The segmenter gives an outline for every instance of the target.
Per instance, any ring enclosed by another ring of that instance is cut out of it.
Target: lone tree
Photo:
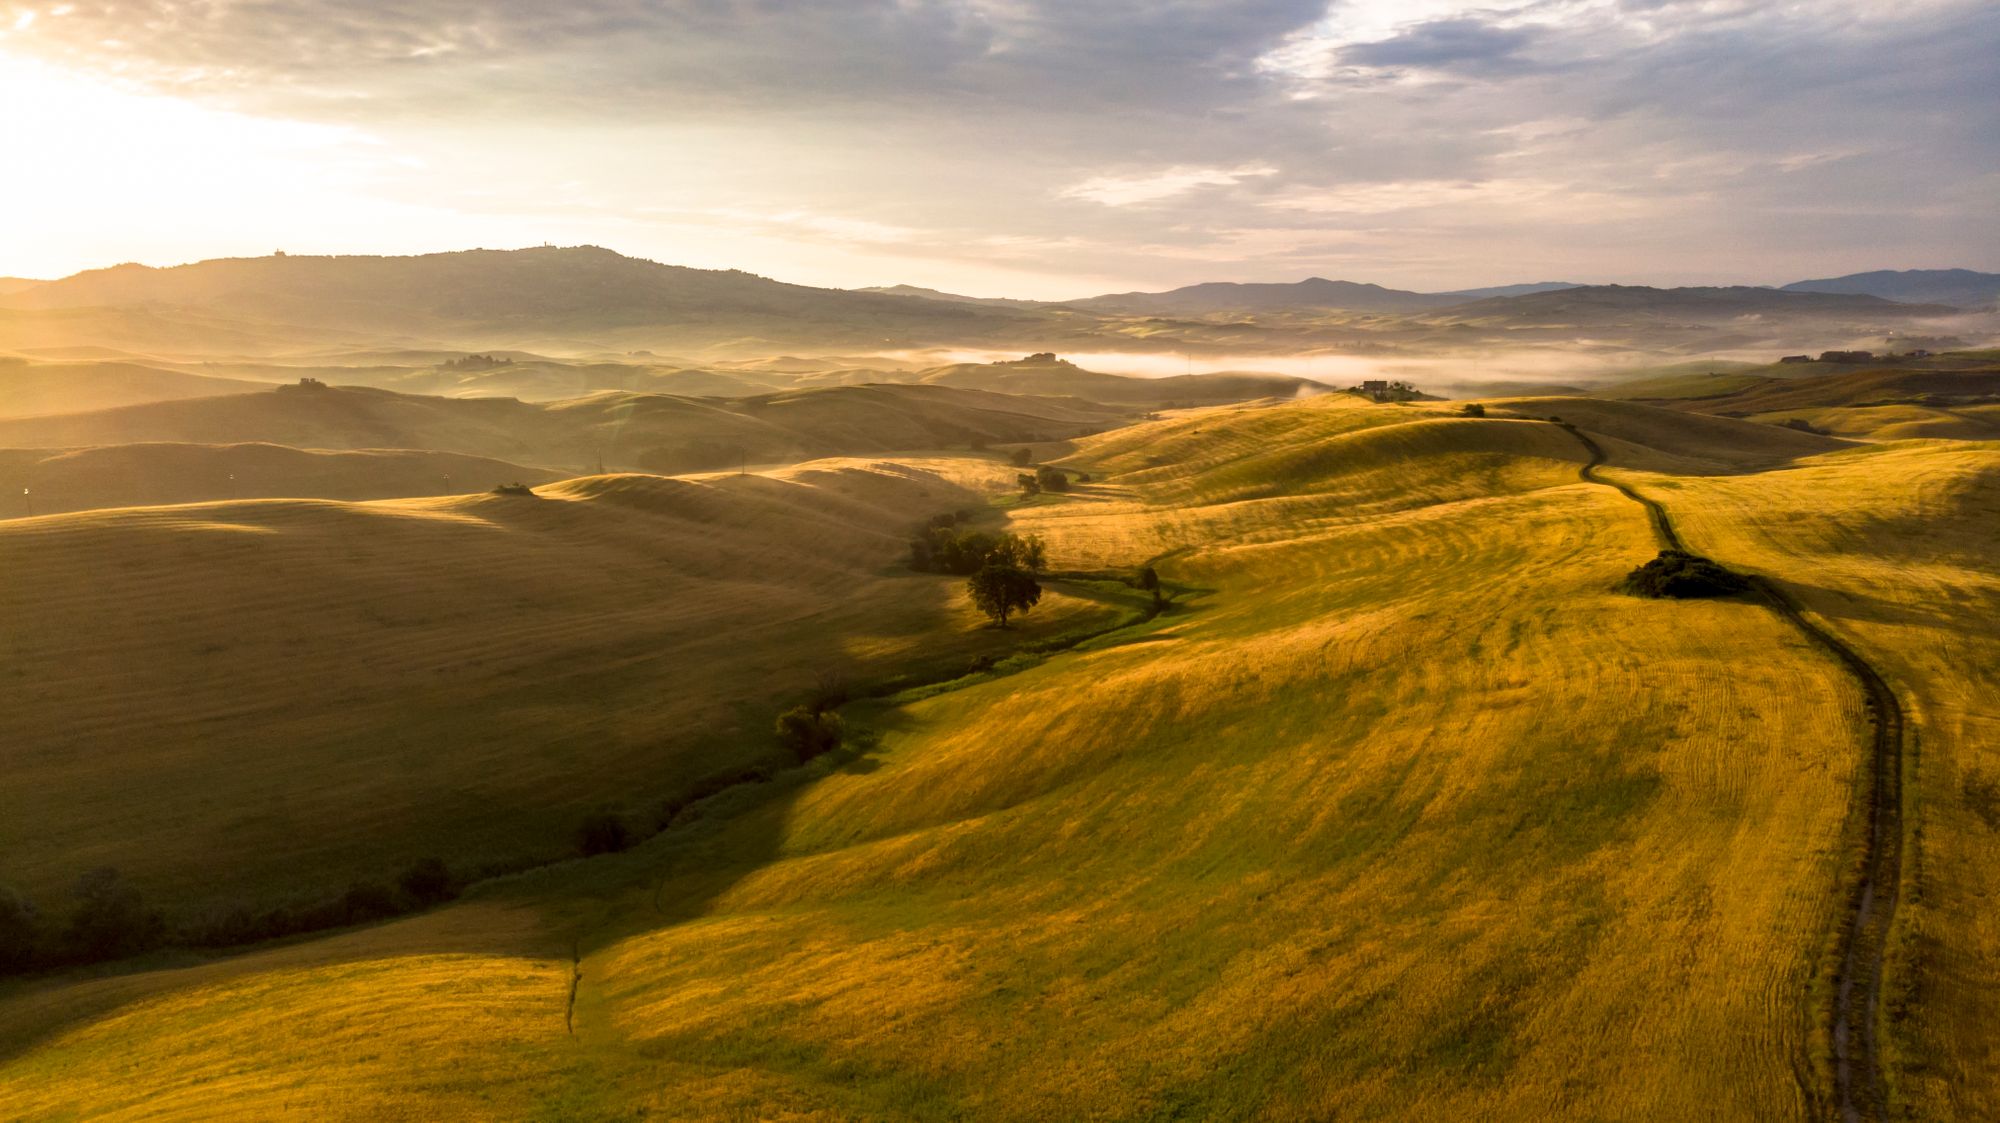
[[[1011,456],[1012,463],[1017,466],[1024,467],[1028,466],[1032,460],[1031,450],[1027,446],[1023,446],[1014,450]]]
[[[1145,566],[1141,571],[1138,578],[1138,587],[1142,590],[1150,593],[1156,609],[1164,604],[1164,600],[1159,577],[1155,569],[1150,566]]]
[[[1070,480],[1067,474],[1060,469],[1044,465],[1036,469],[1035,479],[1041,491],[1057,493],[1067,492],[1070,488]]]
[[[1017,483],[1021,488],[1024,496],[1031,497],[1040,494],[1043,489],[1037,474],[1022,473],[1017,475]]]
[[[1484,405],[1480,403],[1468,403],[1462,406],[1461,411],[1465,416],[1477,418],[1482,418],[1486,416],[1486,409]]]
[[[844,737],[844,726],[838,714],[800,704],[782,713],[776,721],[775,731],[780,743],[792,752],[801,765],[839,747]]]
[[[990,562],[969,579],[968,588],[974,603],[1000,627],[1006,628],[1010,615],[1016,612],[1026,613],[1038,602],[1043,590],[1029,569],[996,561]]]

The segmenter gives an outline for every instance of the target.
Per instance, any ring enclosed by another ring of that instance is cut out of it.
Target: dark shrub
[[[1468,403],[1462,406],[1461,411],[1465,416],[1476,418],[1482,418],[1486,416],[1486,409],[1484,405],[1480,403]]]
[[[512,484],[505,484],[497,485],[492,489],[494,494],[512,496],[536,497],[530,486],[517,482]]]
[[[837,714],[829,711],[820,711],[801,705],[786,711],[776,720],[775,731],[781,745],[790,751],[801,764],[839,747],[843,736],[843,724]]]
[[[0,886],[0,974],[26,970],[38,960],[42,940],[42,918],[34,903],[22,893],[9,886]]]
[[[1674,550],[1666,550],[1628,575],[1621,584],[1622,590],[1642,597],[1683,599],[1727,596],[1746,591],[1750,586],[1747,580],[1710,559]]]
[[[1015,450],[1011,455],[1011,460],[1014,465],[1024,467],[1030,464],[1032,459],[1032,454],[1029,448],[1024,446]]]
[[[65,933],[66,949],[72,954],[89,960],[107,959],[133,954],[157,945],[165,935],[165,921],[159,912],[147,909],[138,890],[123,880],[115,869],[106,867],[93,870],[81,876],[73,892],[77,902]]]
[[[623,819],[608,809],[600,809],[585,817],[578,830],[578,848],[585,857],[624,851],[631,845],[630,833]]]
[[[360,924],[396,915],[403,910],[394,891],[380,882],[357,882],[349,885],[337,903],[338,924]]]
[[[427,857],[415,861],[398,876],[398,887],[419,907],[434,905],[451,899],[455,894],[455,884],[449,869],[439,857]]]
[[[1782,427],[1815,435],[1830,435],[1829,431],[1817,426],[1802,418],[1790,418],[1778,423]]]

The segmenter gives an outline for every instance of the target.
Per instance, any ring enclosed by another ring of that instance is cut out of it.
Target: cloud
[[[380,140],[384,196],[397,203],[495,216],[568,215],[617,226],[617,245],[668,261],[692,256],[784,277],[839,280],[843,252],[875,282],[900,265],[938,285],[997,260],[1052,287],[1080,273],[1158,284],[1321,271],[1403,285],[1447,288],[1545,275],[1781,280],[1880,265],[2000,266],[2000,231],[1989,217],[2000,152],[1991,106],[2000,100],[2000,7],[1987,0],[1821,0],[1809,6],[1731,0],[635,0],[73,0],[61,5],[0,1],[0,56],[31,56],[77,73],[255,115],[338,126]],[[191,258],[228,223],[147,212],[139,199],[120,221],[185,230]]]
[[[1211,186],[1231,186],[1247,178],[1277,175],[1278,169],[1268,165],[1245,165],[1230,169],[1187,167],[1174,167],[1150,174],[1094,176],[1057,192],[1060,197],[1079,199],[1115,207],[1156,201],[1181,195],[1200,187]]]
[[[1385,40],[1349,45],[1338,50],[1338,60],[1347,65],[1384,68],[1397,67],[1435,68],[1460,67],[1490,67],[1507,62],[1537,38],[1537,29],[1530,27],[1502,27],[1466,17],[1421,23]]]

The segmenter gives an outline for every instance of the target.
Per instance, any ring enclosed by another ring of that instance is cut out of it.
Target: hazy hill
[[[681,471],[849,454],[1054,439],[1106,427],[1130,411],[1071,399],[1039,399],[934,385],[869,385],[786,391],[730,400],[612,391],[543,404],[503,398],[445,398],[358,387],[282,387],[260,393],[156,403],[28,419],[0,420],[0,447],[49,448],[148,442],[227,444],[262,442],[313,449],[417,449],[445,451],[575,471],[597,464]]]
[[[1208,404],[1266,398],[1288,399],[1333,390],[1330,386],[1299,377],[1249,372],[1221,372],[1151,378],[1136,378],[1089,371],[1057,357],[1037,355],[1022,359],[980,364],[954,364],[921,372],[918,376],[924,383],[989,390],[1014,394],[1071,396],[1109,404],[1157,406],[1169,402]]]
[[[0,418],[85,411],[148,402],[203,397],[268,389],[268,383],[184,373],[123,362],[36,363],[0,357]]]
[[[1023,327],[1032,313],[912,298],[791,285],[736,271],[699,270],[634,259],[597,247],[541,248],[509,251],[479,250],[408,257],[282,256],[213,260],[169,268],[128,265],[86,272],[0,297],[0,305],[18,311],[105,308],[192,311],[203,315],[358,333],[395,334],[486,345],[574,337],[667,342],[691,346],[778,340],[876,344],[926,338],[976,339]]]
[[[1791,320],[1866,320],[1886,322],[1951,315],[1959,310],[1941,305],[1904,304],[1869,295],[1799,292],[1743,286],[1662,288],[1643,286],[1598,285],[1469,302],[1426,317],[1437,321],[1475,324],[1543,326],[1652,322],[1719,324],[1753,315]]]
[[[66,511],[252,498],[299,498],[366,500],[479,492],[504,483],[547,484],[563,477],[558,473],[482,457],[408,449],[344,451],[306,450],[264,443],[220,445],[137,443],[74,449],[0,449],[0,519],[28,514],[47,515]]]
[[[1951,305],[1971,309],[1990,308],[2000,301],[2000,274],[1984,273],[1962,269],[1885,271],[1857,273],[1835,278],[1800,281],[1783,286],[1785,291],[1857,294],[1865,294],[1902,302]]]
[[[1134,292],[1104,295],[1065,303],[1067,307],[1110,313],[1156,315],[1201,315],[1226,312],[1265,312],[1292,309],[1335,309],[1370,312],[1413,312],[1463,302],[1461,297],[1389,289],[1381,286],[1313,277],[1297,283],[1247,283],[1213,282],[1192,285],[1163,292]]]
[[[1743,416],[1786,410],[1901,404],[1944,406],[2000,403],[2000,365],[1984,369],[1958,370],[1883,368],[1852,370],[1787,378],[1738,376],[1714,393],[1671,401],[1675,407],[1709,414]]]
[[[12,277],[0,277],[0,295],[22,291],[47,282],[41,280]]]
[[[1057,302],[1022,300],[994,297],[973,297],[912,285],[900,284],[891,286],[871,286],[851,290],[859,292],[911,297],[947,302],[987,305],[999,307],[1030,308],[1046,306]]]
[[[1574,282],[1538,282],[1495,286],[1452,291],[1435,295],[1454,297],[1466,301],[1502,297],[1526,295],[1584,287]]]

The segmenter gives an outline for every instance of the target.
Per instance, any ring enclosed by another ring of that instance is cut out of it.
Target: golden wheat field
[[[1175,598],[1158,618],[954,682],[843,707],[870,747],[721,794],[634,851],[485,883],[467,900],[424,915],[210,961],[171,958],[101,977],[19,982],[0,992],[0,1116],[33,1118],[746,1118],[1785,1119],[1824,1109],[1824,962],[1839,925],[1865,724],[1862,693],[1833,659],[1756,601],[1641,601],[1614,586],[1657,548],[1643,509],[1579,475],[1587,451],[1555,413],[1603,445],[1610,475],[1663,502],[1692,548],[1781,581],[1826,625],[1877,661],[1914,716],[1915,860],[1891,966],[1891,1091],[1915,1118],[1983,1118],[1996,1111],[1991,836],[2000,823],[1993,683],[2000,446],[1941,440],[1870,445],[1615,402],[1496,400],[1488,418],[1333,398],[1191,412],[1076,442],[1062,463],[1094,476],[1068,495],[1000,507],[1012,529],[1044,536],[1057,570],[1157,566]],[[674,481],[609,476],[545,488],[543,501],[489,497],[366,504],[232,504],[67,516],[0,527],[13,568],[116,541],[133,564],[115,613],[45,575],[40,597],[8,606],[68,621],[11,652],[16,668],[60,661],[72,674],[32,682],[6,743],[90,713],[89,698],[176,699],[186,731],[157,710],[75,728],[113,750],[12,760],[7,844],[53,881],[60,853],[110,857],[180,890],[269,884],[298,863],[363,851],[417,792],[462,792],[465,806],[563,795],[572,806],[670,774],[677,753],[648,747],[632,730],[727,721],[718,699],[771,696],[836,654],[862,676],[985,642],[941,580],[892,576],[901,524],[1003,485],[1004,467],[966,459]],[[360,726],[388,681],[436,676],[419,712],[434,754],[299,745],[328,795],[252,824],[218,813],[190,846],[208,802],[173,778],[180,759],[248,794],[271,782],[257,745],[210,739],[296,618],[336,581],[353,615],[396,639],[319,629],[327,681],[303,695]],[[140,797],[89,817],[131,825],[89,836],[33,815],[50,801],[104,799],[98,768],[155,768]],[[754,571],[730,544],[827,504],[802,549]],[[183,637],[179,657],[134,676],[120,642],[135,618]],[[188,613],[151,565],[212,576],[227,614]],[[384,620],[367,593],[422,580],[422,617]],[[770,615],[818,625],[782,650],[744,631]],[[179,668],[221,660],[238,686],[201,694]],[[1077,597],[1025,618],[1042,629],[1108,609]],[[608,572],[652,574],[662,603],[599,586]],[[490,847],[473,814],[424,829]],[[551,731],[538,758],[490,751],[537,728]],[[853,573],[870,575],[843,604],[812,594]],[[561,668],[623,652],[586,685]]]

